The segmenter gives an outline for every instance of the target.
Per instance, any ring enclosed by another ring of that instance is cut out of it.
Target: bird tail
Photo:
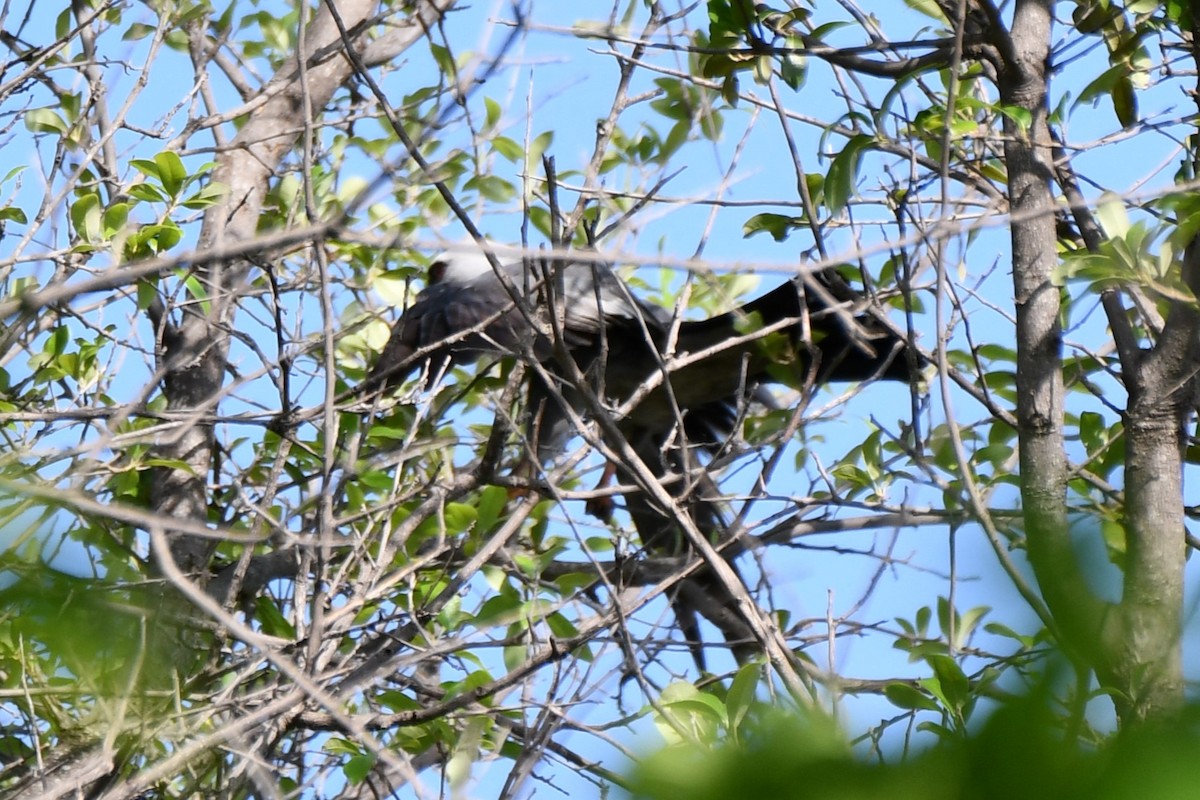
[[[716,544],[725,536],[726,527],[715,498],[717,487],[705,474],[690,490],[683,478],[683,467],[680,448],[674,445],[664,448],[660,435],[648,435],[639,442],[634,442],[636,452],[664,486],[668,486],[678,499],[671,509],[661,508],[639,490],[626,495],[626,507],[646,550],[657,556],[680,556],[694,553],[679,523],[679,515],[686,514],[703,534]],[[702,617],[719,630],[740,665],[760,651],[754,631],[744,616],[743,604],[751,601],[739,575],[739,587],[730,587],[708,568],[702,568],[672,588],[669,597],[678,627],[700,672],[708,671],[699,622]],[[622,482],[631,482],[634,478],[618,466]],[[732,560],[726,560],[738,575]]]

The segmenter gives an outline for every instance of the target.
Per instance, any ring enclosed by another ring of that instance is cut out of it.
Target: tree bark
[[[1125,495],[1126,554],[1123,593],[1118,620],[1109,635],[1112,680],[1119,692],[1115,697],[1121,721],[1131,724],[1172,714],[1184,701],[1181,650],[1182,616],[1186,551],[1183,494],[1183,424],[1194,404],[1200,320],[1194,301],[1174,300],[1161,334],[1154,346],[1125,370],[1129,399],[1124,421],[1126,442]],[[1200,245],[1194,240],[1183,255],[1183,275],[1194,291],[1200,275]]]
[[[1029,111],[1031,122],[1026,129],[1009,116],[1005,118],[1018,350],[1017,379],[1022,501],[1029,556],[1044,597],[1060,625],[1066,648],[1088,661],[1113,697],[1122,724],[1134,723],[1178,709],[1183,697],[1179,646],[1184,562],[1181,429],[1193,381],[1197,314],[1191,304],[1176,302],[1162,335],[1151,352],[1123,352],[1122,371],[1129,397],[1125,415],[1126,465],[1125,517],[1127,544],[1122,601],[1115,607],[1096,598],[1085,581],[1072,545],[1067,510],[1068,463],[1064,446],[1064,416],[1059,289],[1051,282],[1056,260],[1055,201],[1052,189],[1052,142],[1047,120],[1048,71],[1053,3],[1048,0],[1028,0],[1016,3],[1010,41],[1000,75],[1001,102]],[[1187,261],[1195,261],[1197,248],[1191,247]]]
[[[264,199],[274,172],[302,132],[302,114],[305,108],[317,114],[354,72],[328,5],[322,4],[307,32],[305,52],[274,76],[260,92],[266,100],[256,108],[219,159],[211,180],[228,188],[225,198],[206,213],[199,242],[200,250],[251,240],[256,236]],[[197,301],[183,307],[177,322],[160,315],[161,345],[158,364],[164,376],[164,393],[170,410],[194,412],[198,418],[213,412],[221,397],[230,344],[230,334],[250,263],[241,261],[196,268],[194,273],[208,293],[207,310]],[[214,444],[211,426],[197,421],[160,446],[161,456],[187,464],[186,468],[163,468],[156,474],[153,508],[167,517],[208,522],[208,476],[213,462]],[[171,553],[180,568],[202,580],[215,545],[216,540],[175,533],[172,537]],[[367,42],[365,23],[378,9],[377,0],[338,0],[336,11],[359,48]],[[453,0],[431,0],[419,4],[410,17],[408,45],[420,39],[435,21],[453,4]],[[302,77],[299,58],[307,66]]]
[[[999,79],[1002,102],[1028,111],[1031,121],[1026,129],[1010,116],[1004,117],[1006,163],[1008,170],[1014,290],[1017,332],[1017,407],[1023,511],[1030,559],[1046,601],[1070,638],[1079,642],[1096,641],[1100,611],[1078,568],[1071,543],[1067,515],[1066,490],[1068,463],[1064,446],[1064,395],[1059,291],[1051,279],[1056,260],[1055,202],[1052,190],[1052,145],[1047,119],[1048,63],[1053,3],[1048,0],[1017,2],[1006,58]]]

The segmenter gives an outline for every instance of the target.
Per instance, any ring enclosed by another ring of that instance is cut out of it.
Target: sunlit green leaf
[[[26,128],[33,133],[47,133],[64,134],[69,128],[67,122],[54,110],[47,108],[31,109],[25,113],[23,118]]]

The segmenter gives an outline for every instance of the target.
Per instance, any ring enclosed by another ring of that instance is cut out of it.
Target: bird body
[[[913,380],[905,342],[856,306],[857,296],[815,276],[793,279],[741,307],[709,319],[676,321],[668,311],[636,298],[610,267],[596,260],[557,257],[502,261],[488,258],[481,249],[438,255],[431,264],[428,285],[401,317],[363,388],[380,389],[399,383],[423,362],[433,377],[448,363],[469,363],[485,354],[510,355],[538,362],[544,369],[530,370],[528,436],[543,463],[562,449],[571,431],[570,418],[596,411],[562,359],[570,358],[601,399],[619,406],[642,394],[616,426],[624,440],[658,480],[689,472],[696,462],[685,454],[694,446],[715,452],[729,440],[742,406],[760,383],[781,382],[798,389],[835,380]],[[689,552],[676,515],[687,512],[702,532],[715,541],[725,537],[712,479],[701,478],[671,481],[676,507],[662,508],[640,491],[626,495],[627,508],[646,549],[671,556]],[[734,595],[703,570],[679,587],[671,602],[699,666],[705,668],[695,616],[700,613],[721,630],[741,662],[756,649],[753,631],[741,616]],[[638,483],[635,472],[616,464],[622,483]],[[807,281],[818,281],[820,291],[806,291]]]
[[[642,426],[674,425],[683,410],[704,418],[693,422],[702,444],[710,446],[715,435],[729,432],[720,419],[733,420],[738,402],[748,387],[763,382],[784,382],[796,388],[832,380],[910,379],[903,340],[884,330],[871,318],[844,311],[840,317],[813,292],[802,296],[799,281],[790,281],[736,310],[705,320],[682,320],[672,336],[672,315],[664,309],[636,298],[608,266],[595,260],[543,259],[497,261],[498,271],[481,249],[441,254],[431,262],[429,284],[399,320],[367,382],[367,388],[395,385],[420,364],[419,351],[432,366],[434,375],[446,362],[469,363],[486,354],[524,356],[547,365],[554,361],[556,334],[585,374],[591,374],[608,399],[623,403],[650,381],[660,384],[644,396],[629,414]],[[767,336],[756,337],[754,332],[789,320],[796,323]],[[662,374],[667,358],[673,359],[667,392]],[[800,321],[807,315],[811,341],[803,340]],[[551,309],[560,325],[551,324]]]

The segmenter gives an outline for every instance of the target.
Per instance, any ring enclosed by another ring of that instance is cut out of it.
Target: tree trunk
[[[1056,261],[1055,199],[1052,188],[1052,143],[1047,122],[1048,64],[1053,2],[1029,0],[1016,4],[1009,48],[1000,79],[1001,101],[1028,111],[1032,120],[1026,129],[1009,116],[1005,120],[1018,346],[1017,379],[1022,499],[1029,556],[1043,594],[1059,625],[1065,647],[1094,667],[1102,684],[1112,690],[1121,723],[1133,723],[1177,709],[1183,698],[1179,647],[1184,555],[1180,431],[1191,381],[1197,312],[1177,301],[1162,335],[1150,353],[1123,353],[1123,375],[1130,398],[1125,416],[1127,553],[1122,602],[1114,608],[1096,598],[1085,581],[1071,543],[1066,496],[1068,474],[1063,429],[1064,418],[1059,290],[1051,280]]]
[[[1066,499],[1067,459],[1064,447],[1061,309],[1059,291],[1050,278],[1057,263],[1056,252],[1055,202],[1051,185],[1051,139],[1047,122],[1048,78],[1045,67],[1049,52],[1053,4],[1047,0],[1017,3],[1006,62],[999,79],[1002,102],[1028,110],[1031,121],[1027,129],[1010,117],[1005,117],[1005,151],[1008,170],[1014,290],[1017,328],[1017,409],[1019,426],[1021,490],[1029,556],[1048,605],[1074,639],[1094,641],[1099,618],[1074,557],[1068,528]]]

